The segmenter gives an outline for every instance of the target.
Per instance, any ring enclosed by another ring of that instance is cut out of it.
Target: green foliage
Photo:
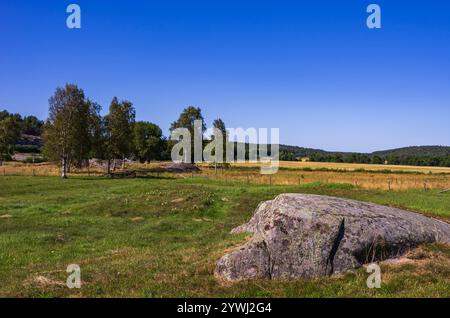
[[[14,145],[16,144],[20,137],[20,125],[18,121],[13,117],[5,117],[0,120],[0,166],[2,161],[10,158],[13,153],[14,149]]]
[[[124,158],[131,154],[133,145],[132,141],[133,125],[135,121],[135,110],[131,102],[127,101],[118,101],[117,97],[114,97],[109,108],[109,113],[106,117],[107,142],[108,146],[107,148],[111,158]]]
[[[290,151],[281,150],[279,153],[279,160],[284,161],[297,161],[297,159],[294,152]]]
[[[450,146],[412,146],[410,147],[406,147],[400,148],[381,151],[377,151],[372,153],[373,155],[377,155],[381,157],[386,157],[390,156],[403,157],[429,155],[450,155]]]
[[[381,164],[387,163],[393,165],[403,165],[426,166],[446,167],[450,167],[450,154],[436,155],[405,155],[401,156],[395,155],[389,155],[385,157],[381,157],[377,155],[365,154],[360,154],[356,153],[344,155],[331,153],[327,154],[315,153],[309,156],[309,160],[315,162],[335,162],[340,163],[344,162],[349,163]]]
[[[170,160],[172,147],[175,143],[157,133],[155,138],[146,137],[145,128],[138,132],[134,131],[135,111],[131,102],[120,101],[114,96],[109,109],[109,114],[103,118],[99,115],[100,111],[99,105],[85,98],[83,91],[74,85],[67,85],[63,88],[58,88],[50,100],[50,112],[48,122],[45,123],[34,116],[23,117],[19,114],[12,114],[5,110],[0,112],[0,122],[9,118],[18,124],[22,139],[16,147],[17,151],[28,153],[40,153],[41,141],[36,143],[23,137],[39,136],[43,134],[45,143],[44,154],[48,160],[60,160],[63,152],[69,163],[79,166],[88,158],[109,159],[122,158],[133,156],[141,161],[158,159],[165,160]],[[281,161],[295,161],[302,157],[308,157],[310,161],[323,162],[350,163],[382,164],[450,167],[450,146],[421,146],[409,147],[366,153],[328,152],[324,150],[285,145],[279,145]],[[183,110],[178,119],[171,124],[170,131],[179,128],[186,128],[190,131],[192,139],[191,152],[193,161],[194,151],[194,120],[202,120],[202,134],[207,129],[204,120],[200,107],[189,106]],[[225,137],[224,152],[225,157],[228,138],[224,122],[219,118],[213,122],[213,126],[221,130]],[[14,145],[5,146],[3,141],[2,149],[3,157],[10,156],[14,150]],[[249,144],[245,143],[245,159],[249,158]],[[236,159],[236,151],[238,143],[234,142]],[[58,125],[54,122],[59,118]],[[270,153],[270,144],[268,148]]]
[[[37,136],[41,135],[44,122],[36,117],[34,116],[28,116],[23,118],[22,125],[22,134]]]
[[[86,98],[83,90],[72,84],[68,84],[63,88],[57,88],[54,95],[49,100],[49,115],[48,120],[44,126],[44,132],[43,136],[45,141],[44,152],[45,157],[55,161],[62,160],[63,170],[68,165],[73,164],[77,166],[81,166],[85,160],[89,158],[92,147],[94,124],[99,118],[100,106]]]
[[[192,136],[194,135],[194,121],[197,120],[201,120],[202,122],[202,131],[203,133],[206,129],[206,124],[205,124],[201,109],[199,107],[189,106],[183,110],[178,119],[171,124],[170,130],[172,131],[176,129],[177,128],[186,128],[190,131]]]
[[[194,120],[201,120],[202,122],[201,133],[203,134],[206,130],[206,124],[205,124],[201,109],[199,107],[189,106],[183,110],[179,117],[176,121],[172,122],[170,129],[171,132],[178,128],[184,128],[188,129],[191,135],[191,162],[194,162]]]
[[[213,121],[213,128],[217,129],[218,130],[222,133],[223,143],[222,151],[223,153],[222,163],[225,163],[226,161],[226,149],[228,142],[228,132],[227,132],[225,124],[223,120],[219,118],[217,118],[217,119]],[[213,154],[215,155],[215,151]]]
[[[40,147],[36,145],[26,145],[16,144],[14,148],[15,151],[21,153],[40,153]]]
[[[6,118],[10,117],[14,119],[18,124],[20,127],[20,133],[23,134],[29,135],[38,136],[42,133],[42,129],[44,122],[36,117],[34,116],[29,116],[23,117],[19,114],[12,114],[5,110],[0,112],[0,121]]]
[[[161,159],[161,154],[163,150],[164,146],[164,142],[161,128],[155,124],[147,122],[136,122],[133,126],[133,142],[134,154],[140,162],[148,162],[152,160],[157,160]]]

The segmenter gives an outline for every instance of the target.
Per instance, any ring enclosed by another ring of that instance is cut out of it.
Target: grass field
[[[195,175],[213,179],[250,184],[285,185],[299,185],[313,182],[350,184],[368,189],[402,190],[409,189],[450,189],[450,168],[436,167],[425,167],[359,164],[324,163],[306,162],[280,162],[280,169],[276,174],[269,176],[260,174],[260,165],[253,163],[236,163],[225,169],[216,171],[207,164],[200,164],[201,171]],[[25,176],[58,176],[60,172],[58,167],[54,164],[49,163],[35,164],[10,163],[0,168],[0,176],[20,175]],[[92,167],[88,169],[72,169],[70,175],[83,176],[101,176],[105,174],[105,170],[97,167]],[[150,164],[128,164],[126,168],[141,170],[155,169],[161,166],[162,162],[155,162]],[[145,173],[151,176],[175,176],[172,174],[167,174]],[[174,175],[180,178],[191,177],[190,173]]]
[[[280,167],[283,168],[300,169],[304,168],[319,169],[333,169],[340,170],[353,171],[363,169],[369,171],[381,171],[386,170],[407,172],[434,173],[450,173],[450,167],[438,167],[416,166],[396,165],[374,164],[346,163],[318,162],[311,162],[289,161],[280,161]],[[243,163],[235,163],[234,166],[242,166],[247,167],[256,166],[258,167],[262,165],[261,163],[256,163],[247,162]]]
[[[450,247],[436,244],[424,246],[412,252],[410,261],[395,265],[382,265],[382,289],[370,289],[366,287],[367,273],[362,269],[344,276],[312,280],[286,281],[259,281],[224,284],[216,280],[213,275],[215,263],[226,251],[244,242],[245,235],[233,236],[228,233],[232,228],[247,221],[260,201],[270,199],[282,192],[298,192],[322,194],[356,199],[405,208],[450,221],[450,193],[433,190],[414,189],[398,191],[364,189],[350,184],[312,183],[297,185],[267,185],[208,179],[203,177],[185,178],[144,178],[115,180],[96,177],[74,177],[64,180],[54,177],[0,176],[0,296],[7,297],[206,297],[222,296],[227,297],[359,297],[450,297]],[[82,274],[82,289],[69,289],[64,286],[67,277],[66,268],[69,264],[80,264]]]

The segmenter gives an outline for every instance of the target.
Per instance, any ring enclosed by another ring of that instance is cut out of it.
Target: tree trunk
[[[61,171],[61,177],[65,179],[66,177],[67,179],[67,159],[64,155],[62,158]]]
[[[122,164],[122,169],[125,169],[125,156],[123,153]]]
[[[90,164],[89,159],[86,159],[85,163],[88,171],[88,176],[90,176]]]
[[[109,175],[111,172],[111,161],[109,158],[107,161],[107,174]]]

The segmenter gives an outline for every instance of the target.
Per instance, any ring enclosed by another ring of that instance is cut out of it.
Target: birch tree
[[[49,100],[49,115],[47,121],[44,126],[44,132],[43,136],[45,141],[44,152],[45,156],[51,160],[59,160],[61,163],[61,177],[66,178],[69,167],[72,163],[77,166],[81,166],[84,160],[88,159],[92,149],[92,144],[93,124],[99,116],[100,106],[86,98],[83,90],[72,84],[68,84],[62,88],[57,88],[54,94]]]

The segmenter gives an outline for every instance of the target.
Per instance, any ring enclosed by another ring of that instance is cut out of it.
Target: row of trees
[[[420,155],[398,156],[394,155],[386,157],[386,161],[390,164],[403,165],[428,166],[450,167],[450,155],[441,154],[443,155]]]
[[[71,83],[62,88],[57,88],[55,93],[49,100],[49,115],[43,129],[44,149],[44,156],[48,160],[61,162],[61,174],[65,179],[70,166],[80,167],[88,163],[88,159],[94,158],[108,161],[108,174],[111,168],[116,169],[116,159],[122,159],[122,166],[127,158],[132,158],[144,162],[154,160],[169,160],[172,143],[164,137],[161,128],[155,124],[143,121],[135,122],[135,110],[132,103],[128,101],[119,101],[115,96],[110,104],[108,115],[100,116],[101,106],[86,97],[83,90]],[[190,106],[183,110],[179,118],[171,124],[170,130],[172,131],[177,128],[186,128],[194,135],[194,120],[203,120],[202,134],[206,129],[200,108]],[[226,126],[221,119],[217,119],[214,123],[214,127],[220,129],[226,137]],[[192,150],[194,146],[194,140],[192,140]]]
[[[124,159],[134,153],[140,160],[146,160],[157,159],[162,143],[162,133],[160,128],[153,124],[145,122],[135,122],[135,109],[130,101],[119,101],[115,96],[110,105],[108,114],[104,117],[100,116],[101,106],[86,97],[83,90],[72,84],[68,84],[62,88],[57,88],[55,93],[49,100],[49,114],[43,130],[44,148],[44,155],[46,159],[54,161],[61,160],[61,176],[65,178],[70,166],[80,167],[88,163],[88,159],[95,158],[107,160],[109,173],[111,166],[111,161],[118,159]]]
[[[390,155],[384,156],[365,154],[345,154],[347,155],[339,154],[326,154],[317,153],[310,155],[309,160],[316,162],[326,162],[349,163],[385,164],[400,165],[429,166],[450,167],[450,154],[422,155]]]
[[[41,135],[42,129],[44,122],[36,117],[34,116],[27,116],[23,117],[19,114],[15,113],[15,114],[9,112],[5,110],[2,111],[0,111],[0,122],[4,120],[9,118],[9,122],[10,121],[14,122],[16,129],[20,130],[21,134],[37,136]]]

